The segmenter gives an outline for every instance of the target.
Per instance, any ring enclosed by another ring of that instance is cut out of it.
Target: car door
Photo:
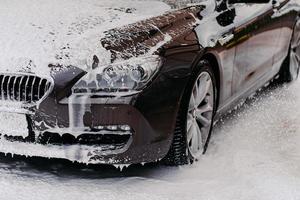
[[[281,25],[278,20],[274,20],[272,17],[274,13],[273,4],[271,0],[269,3],[240,3],[231,5],[235,7],[236,13],[234,34],[240,38],[242,44],[237,46],[234,61],[234,68],[232,84],[232,88],[233,96],[238,97],[242,95],[249,95],[248,93],[252,92],[262,86],[269,79],[273,76],[272,68],[274,55],[279,51],[279,40],[281,29]]]
[[[206,3],[205,8],[200,14],[202,18],[201,23],[195,29],[198,39],[199,43],[202,47],[206,48],[208,53],[216,56],[220,66],[225,66],[219,71],[222,71],[222,82],[220,85],[220,92],[219,96],[220,102],[220,108],[225,106],[232,94],[231,89],[232,81],[233,63],[235,52],[235,44],[227,48],[227,46],[233,39],[233,33],[234,25],[233,21],[235,17],[235,13],[234,9],[229,9],[226,5],[226,0],[207,0]]]

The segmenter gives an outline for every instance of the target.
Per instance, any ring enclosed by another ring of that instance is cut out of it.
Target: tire
[[[181,165],[190,164],[199,159],[206,151],[211,135],[216,107],[216,95],[217,97],[216,80],[212,68],[207,60],[202,60],[197,68],[193,73],[194,75],[189,84],[180,103],[172,144],[168,153],[164,160],[164,164],[175,166]]]
[[[289,50],[288,55],[283,64],[281,70],[279,74],[279,79],[281,83],[287,83],[292,82],[298,79],[300,66],[300,20],[298,19],[295,25],[293,34]]]

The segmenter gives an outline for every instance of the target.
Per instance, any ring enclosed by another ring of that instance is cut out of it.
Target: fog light
[[[121,125],[119,128],[124,131],[130,131],[131,130],[130,126],[126,125]]]
[[[113,131],[118,129],[118,126],[114,125],[109,126],[105,127],[109,130],[113,130]]]
[[[105,129],[104,128],[104,126],[97,126],[96,129],[101,130]]]
[[[123,131],[130,131],[131,129],[132,128],[128,125],[109,125],[103,126],[99,125],[99,126],[94,127],[94,129],[102,131],[100,130],[118,131],[116,130]]]

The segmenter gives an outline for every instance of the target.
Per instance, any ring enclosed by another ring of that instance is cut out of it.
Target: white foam
[[[0,3],[0,22],[1,26],[0,35],[0,44],[1,48],[0,59],[0,71],[20,71],[33,72],[40,75],[49,75],[49,64],[59,64],[65,66],[72,65],[86,69],[88,65],[92,65],[92,55],[98,55],[101,64],[110,62],[110,52],[104,49],[101,45],[100,40],[106,30],[138,21],[143,19],[161,14],[170,9],[169,6],[161,2],[150,1],[144,2],[139,2],[132,0],[71,0],[22,0],[22,2],[15,0],[2,0]],[[132,13],[125,12],[128,7]],[[144,8],[151,7],[151,11]]]

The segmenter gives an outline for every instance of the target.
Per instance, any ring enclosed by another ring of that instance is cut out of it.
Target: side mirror
[[[216,19],[219,25],[223,27],[225,27],[234,23],[234,20],[236,16],[236,12],[235,9],[230,9],[232,10],[228,10],[224,12],[223,12],[216,17]]]
[[[228,4],[244,3],[254,3],[259,4],[264,3],[268,3],[271,1],[269,0],[228,0]]]

